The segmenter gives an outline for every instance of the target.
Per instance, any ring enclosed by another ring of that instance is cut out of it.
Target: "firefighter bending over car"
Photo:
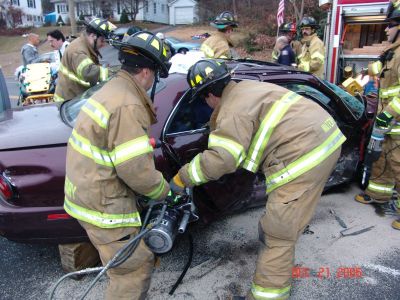
[[[159,77],[168,77],[167,54],[162,42],[150,32],[138,32],[129,37],[119,48],[119,58],[122,64],[120,71],[85,103],[80,112],[68,143],[67,153],[64,208],[68,214],[76,218],[86,231],[92,243],[98,251],[103,264],[107,263],[119,250],[137,235],[142,224],[137,205],[137,195],[144,195],[156,201],[165,199],[170,189],[168,184],[161,173],[155,169],[152,146],[150,145],[148,133],[149,127],[156,122],[156,115],[152,102],[146,91],[155,86]],[[133,254],[122,264],[109,270],[108,274],[110,281],[106,291],[106,299],[145,299],[150,283],[150,279],[154,263],[154,256],[142,239]],[[67,50],[72,48],[72,44]]]
[[[92,86],[96,85],[98,82],[106,80],[108,76],[108,69],[99,65],[100,49],[105,46],[110,33],[117,27],[106,20],[95,18],[86,24],[86,30],[82,32],[80,37],[74,40],[65,51],[61,61],[56,88],[54,96],[54,101],[59,102],[72,99],[76,96],[81,94]]]
[[[298,57],[298,69],[304,71],[312,73],[321,79],[324,79],[324,73],[325,51],[324,43],[319,39],[317,35],[316,30],[319,26],[316,21],[313,17],[304,17],[301,21],[299,26],[300,26],[302,37],[301,41],[302,45],[302,50]]]
[[[263,246],[259,254],[251,291],[248,296],[251,299],[287,299],[290,294],[295,245],[299,236],[310,221],[319,200],[325,184],[340,155],[341,146],[346,139],[331,116],[317,104],[275,84],[246,80],[237,83],[231,80],[230,73],[224,63],[213,60],[200,60],[189,69],[187,78],[193,93],[194,101],[206,101],[214,110],[209,138],[207,150],[197,155],[190,163],[183,166],[170,182],[171,189],[179,194],[187,187],[197,186],[212,180],[216,180],[225,174],[231,173],[240,167],[254,173],[260,170],[265,174],[268,197],[265,214],[260,221],[260,236]]]
[[[214,21],[209,24],[218,29],[218,31],[205,40],[202,44],[200,50],[204,53],[205,57],[210,58],[218,58],[229,59],[233,58],[232,50],[233,44],[230,38],[233,32],[233,28],[238,27],[238,23],[234,20],[234,16],[230,12],[226,11],[216,17]]]
[[[399,91],[400,87],[400,1],[389,2],[386,20],[388,24],[385,30],[390,44],[384,51],[379,60],[370,66],[370,72],[379,76],[380,85],[379,92],[379,99],[377,115],[375,125],[381,128],[387,128],[382,147],[382,151],[377,161],[372,166],[371,176],[365,193],[356,195],[355,200],[365,204],[374,203],[388,204],[395,211],[400,212],[400,205],[398,197],[400,190],[400,99]],[[392,228],[400,230],[400,218],[392,222]]]

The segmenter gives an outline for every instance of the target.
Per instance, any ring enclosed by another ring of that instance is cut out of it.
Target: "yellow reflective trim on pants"
[[[318,58],[323,62],[325,60],[325,56],[319,52],[315,52],[311,55],[311,59]]]
[[[282,288],[264,288],[254,283],[252,283],[251,290],[252,296],[257,300],[278,299],[285,299],[289,298],[291,286],[290,285],[286,287]]]
[[[153,149],[150,143],[149,139],[146,135],[134,139],[117,146],[116,146],[114,150],[109,153],[109,155],[115,167],[116,166],[123,163],[130,159],[144,154],[153,152]]]
[[[271,175],[266,178],[267,192],[268,193],[281,186],[295,179],[313,168],[319,164],[327,158],[337,149],[344,143],[346,139],[338,127],[323,143],[305,155],[296,160],[288,165],[283,169]]]
[[[397,97],[395,97],[390,101],[389,106],[392,107],[394,111],[398,114],[400,114],[400,99]]]
[[[208,142],[208,148],[219,147],[223,148],[231,154],[235,160],[236,164],[236,167],[242,162],[245,156],[244,150],[243,146],[232,140],[218,136],[214,134],[210,134]]]
[[[108,68],[102,67],[100,67],[100,81],[104,81],[108,79]]]
[[[367,191],[368,190],[382,194],[387,195],[391,195],[393,194],[395,185],[394,184],[390,185],[381,184],[371,181],[370,180],[367,187]]]
[[[69,140],[69,144],[73,147],[72,148],[81,154],[91,159],[96,163],[105,166],[109,167],[113,167],[113,162],[112,162],[108,152],[97,147],[91,144],[89,140],[78,134],[75,129],[74,129]]]
[[[296,103],[297,101],[301,99],[301,96],[293,92],[289,92],[284,95],[277,101],[274,104],[267,114],[264,118],[260,126],[252,140],[251,144],[248,151],[248,154],[242,167],[254,173],[258,170],[261,159],[266,147],[269,140],[276,126],[292,104]]]
[[[382,69],[382,63],[381,61],[377,61],[373,63],[372,63],[369,68],[370,71],[372,75],[376,75],[380,73]]]
[[[200,50],[204,53],[206,57],[210,58],[214,58],[215,53],[214,52],[212,49],[212,48],[207,45],[203,43],[201,46]]]
[[[57,102],[62,102],[66,100],[57,94],[54,94],[53,97],[54,101]]]
[[[86,102],[82,109],[87,115],[101,127],[105,129],[107,128],[108,122],[110,115],[103,105],[91,98],[89,98]]]
[[[77,74],[78,78],[82,79],[83,77],[82,73],[84,68],[88,66],[89,65],[94,64],[94,63],[90,58],[86,58],[84,59],[83,59],[80,63],[77,68]]]
[[[60,72],[71,80],[77,82],[77,83],[86,87],[90,87],[90,83],[82,80],[76,76],[76,75],[71,72],[61,64],[60,65],[59,70]]]
[[[198,154],[190,163],[189,165],[188,172],[190,178],[193,184],[198,185],[199,185],[206,182],[207,181],[204,176],[201,169],[200,162],[200,154]]]
[[[120,214],[109,214],[96,211],[82,207],[74,203],[66,197],[64,199],[64,209],[68,214],[77,219],[91,224],[101,228],[111,229],[109,228],[132,227],[139,227],[143,224],[141,224],[140,214],[136,211],[130,213]]]
[[[145,194],[145,196],[151,199],[158,199],[164,190],[165,186],[165,181],[162,177],[162,179],[160,183],[154,190],[147,194]]]
[[[385,99],[391,97],[398,96],[400,92],[400,85],[396,85],[398,86],[391,86],[387,88],[380,88],[379,91],[379,97],[383,99]]]

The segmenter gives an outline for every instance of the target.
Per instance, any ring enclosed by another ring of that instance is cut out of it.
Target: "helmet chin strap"
[[[102,58],[102,56],[98,49],[97,48],[97,44],[98,36],[96,33],[96,37],[94,41],[94,45],[93,48],[96,54],[101,58]]]
[[[159,74],[159,70],[156,70],[155,72],[155,76],[152,88],[150,95],[150,97],[153,104],[154,102],[155,92],[156,90],[156,86],[160,79]]]
[[[397,25],[396,29],[397,27],[397,31],[392,43],[395,43],[396,42],[399,35],[400,27],[400,25]]]

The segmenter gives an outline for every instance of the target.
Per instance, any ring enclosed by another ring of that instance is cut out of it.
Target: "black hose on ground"
[[[189,255],[188,260],[180,276],[174,285],[171,289],[169,293],[169,295],[173,295],[173,294],[179,285],[182,281],[187,272],[191,264],[193,255],[193,239],[191,234],[189,232],[187,235],[189,242]]]

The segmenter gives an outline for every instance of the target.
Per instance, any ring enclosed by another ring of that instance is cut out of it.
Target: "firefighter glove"
[[[393,119],[393,116],[387,112],[384,111],[377,115],[376,120],[376,125],[380,127],[386,128],[389,127],[390,124]]]
[[[179,174],[176,174],[170,182],[170,187],[171,191],[172,191],[177,194],[184,194],[185,186],[180,177]]]

